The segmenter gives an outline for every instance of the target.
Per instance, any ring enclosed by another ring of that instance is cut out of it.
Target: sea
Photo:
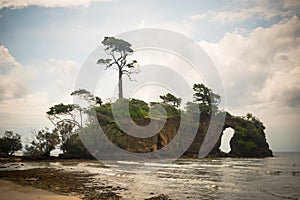
[[[162,194],[166,195],[171,199],[176,199],[180,200],[185,199],[231,199],[247,199],[251,200],[264,199],[300,199],[300,153],[278,153],[274,152],[274,157],[264,158],[216,158],[194,159],[179,159],[171,163],[151,162],[152,163],[142,162],[119,161],[114,164],[104,164],[98,161],[50,162],[22,162],[1,164],[0,170],[22,170],[26,169],[46,167],[62,169],[72,171],[82,171],[94,173],[93,184],[104,184],[125,189],[116,191],[124,198],[131,200],[148,198]]]

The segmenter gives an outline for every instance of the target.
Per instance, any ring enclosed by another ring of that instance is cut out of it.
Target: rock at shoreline
[[[156,151],[165,147],[175,138],[178,133],[179,128],[185,127],[189,131],[190,126],[197,124],[198,128],[197,133],[189,148],[184,153],[183,157],[198,158],[200,149],[204,150],[204,156],[211,157],[271,157],[272,153],[266,140],[263,123],[254,117],[250,118],[233,116],[228,113],[222,112],[215,114],[215,118],[225,118],[224,125],[221,120],[211,124],[210,116],[201,116],[199,123],[190,124],[189,120],[181,120],[181,117],[168,117],[163,127],[157,134],[147,138],[140,138],[129,135],[120,130],[116,124],[112,122],[112,118],[108,124],[109,119],[102,116],[98,116],[101,126],[111,142],[112,142],[119,147],[127,151],[135,153],[146,153]],[[221,141],[223,131],[227,128],[232,128],[235,132],[233,137],[230,142],[231,150],[229,154],[220,151]],[[204,139],[206,136],[209,129],[212,131],[216,138],[208,141],[204,144]],[[138,124],[144,126],[149,123],[149,119],[144,119],[146,120],[139,119]],[[158,126],[162,122],[158,119],[151,119],[151,123]],[[122,123],[130,128],[132,122],[125,122]],[[175,141],[179,144],[185,141],[185,138]],[[137,131],[134,128],[131,132]],[[112,155],[107,155],[109,159]],[[138,135],[138,133],[134,133],[133,135]]]

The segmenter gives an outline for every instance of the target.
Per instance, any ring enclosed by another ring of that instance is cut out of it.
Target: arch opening
[[[223,129],[223,133],[221,139],[221,144],[219,148],[222,152],[229,153],[231,151],[230,142],[230,141],[234,134],[234,129],[229,127],[224,130]]]

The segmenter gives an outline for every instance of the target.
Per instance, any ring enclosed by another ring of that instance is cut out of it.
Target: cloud
[[[73,1],[65,0],[21,0],[23,1],[17,0],[9,0],[11,1],[4,0],[0,0],[0,9],[5,8],[10,8],[14,9],[18,8],[22,8],[30,6],[35,6],[51,8],[56,7],[79,7],[77,6],[83,7],[87,7],[93,2],[108,2],[112,0],[71,0]]]
[[[16,98],[20,98],[24,96],[28,91],[28,87],[27,82],[30,78],[32,74],[28,71],[12,56],[7,48],[3,46],[0,46],[0,102],[3,101]]]
[[[254,0],[246,2],[248,1],[237,2],[235,1],[233,5],[228,7],[221,10],[211,10],[207,12],[194,15],[190,17],[193,20],[207,20],[221,24],[231,24],[243,22],[251,18],[255,18],[259,20],[264,20],[268,21],[276,17],[280,17],[282,18],[286,17],[290,17],[299,13],[300,6],[300,2],[296,0],[274,1],[261,1]]]
[[[274,17],[275,13],[269,13],[265,12],[265,9],[261,7],[254,7],[256,8],[244,9],[239,9],[235,11],[209,11],[205,13],[195,15],[191,16],[191,19],[196,20],[204,20],[208,19],[210,21],[219,23],[224,24],[231,24],[235,23],[242,22],[256,15],[260,16],[260,18],[269,18]]]
[[[50,74],[54,76],[53,80],[54,80],[55,83],[57,88],[60,92],[61,94],[65,94],[69,95],[74,89],[74,85],[80,68],[80,65],[76,62],[72,60],[52,59],[50,59],[46,65]]]
[[[288,72],[283,72],[279,71],[275,72],[272,76],[267,79],[261,91],[256,94],[258,98],[265,102],[270,102],[277,101],[277,106],[289,106],[293,108],[293,109],[298,108],[300,108],[300,64],[299,67],[297,67]]]
[[[223,80],[225,89],[227,93],[227,101],[229,107],[242,108],[246,105],[272,104],[281,105],[284,103],[289,107],[293,107],[299,98],[299,74],[300,60],[298,55],[300,55],[300,19],[295,16],[290,19],[274,25],[269,28],[264,28],[260,27],[251,32],[246,37],[238,32],[234,32],[225,34],[224,38],[217,43],[210,43],[203,41],[199,44],[204,48],[215,63],[220,73]]]
[[[16,99],[10,99],[5,102],[0,104],[0,130],[2,133],[6,130],[12,130],[22,134],[23,139],[25,137],[30,138],[31,133],[32,129],[38,129],[42,128],[46,126],[51,128],[51,124],[46,116],[46,112],[49,107],[53,105],[50,100],[49,96],[47,92],[35,92],[27,94],[22,98]]]
[[[0,47],[0,66],[2,70],[5,69],[9,69],[16,66],[20,66],[20,65],[16,60],[9,52],[9,50],[2,45]]]
[[[5,47],[1,47],[0,56],[2,63],[9,64],[9,70],[6,74],[1,75],[0,84],[0,95],[1,99],[0,104],[0,131],[9,130],[17,131],[27,137],[30,136],[31,129],[35,128],[39,129],[45,126],[49,127],[51,125],[45,114],[48,108],[55,104],[63,102],[66,103],[73,103],[70,94],[73,90],[77,74],[80,68],[80,65],[74,61],[66,59],[51,59],[34,63],[29,66],[23,66],[19,63],[16,60]],[[0,65],[0,70],[6,66]]]
[[[75,79],[80,67],[80,65],[74,61],[66,59],[50,59],[47,61],[33,63],[29,66],[25,66],[20,63],[12,56],[7,48],[3,46],[0,46],[0,130],[3,131],[6,129],[14,130],[29,135],[32,128],[41,128],[44,126],[50,126],[45,114],[45,113],[49,107],[57,103],[64,102],[73,102],[69,94],[73,91]]]

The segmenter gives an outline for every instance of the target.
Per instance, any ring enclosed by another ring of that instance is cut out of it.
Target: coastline
[[[0,187],[1,199],[4,200],[80,200],[80,198],[76,196],[61,195],[45,190],[28,186],[25,186],[14,183],[6,180],[0,179]]]
[[[29,200],[33,199],[46,200],[77,200],[81,199],[86,200],[118,200],[122,199],[121,192],[128,189],[114,185],[108,182],[99,184],[99,177],[97,177],[97,181],[95,183],[95,174],[83,171],[71,171],[47,167],[45,168],[37,168],[20,170],[17,164],[12,164],[17,169],[0,170],[0,184],[1,200]],[[168,196],[161,194],[155,195],[154,193],[149,195],[149,197],[144,200],[169,200]],[[20,164],[18,165],[24,167]]]
[[[89,200],[96,199],[107,199],[116,200],[121,198],[117,193],[117,190],[121,190],[123,188],[115,188],[109,185],[94,185],[93,182],[93,174],[80,171],[67,171],[58,169],[48,168],[34,168],[36,169],[18,170],[14,170],[0,171],[0,180],[6,183],[9,181],[18,185],[22,188],[33,187],[43,191],[48,191],[54,194],[66,196],[76,196],[76,199],[85,199]],[[13,195],[14,191],[13,189],[12,191],[6,195]],[[5,187],[1,189],[5,191]],[[92,188],[88,185],[93,185]],[[10,188],[7,188],[9,192]],[[14,199],[13,197],[8,199]]]

